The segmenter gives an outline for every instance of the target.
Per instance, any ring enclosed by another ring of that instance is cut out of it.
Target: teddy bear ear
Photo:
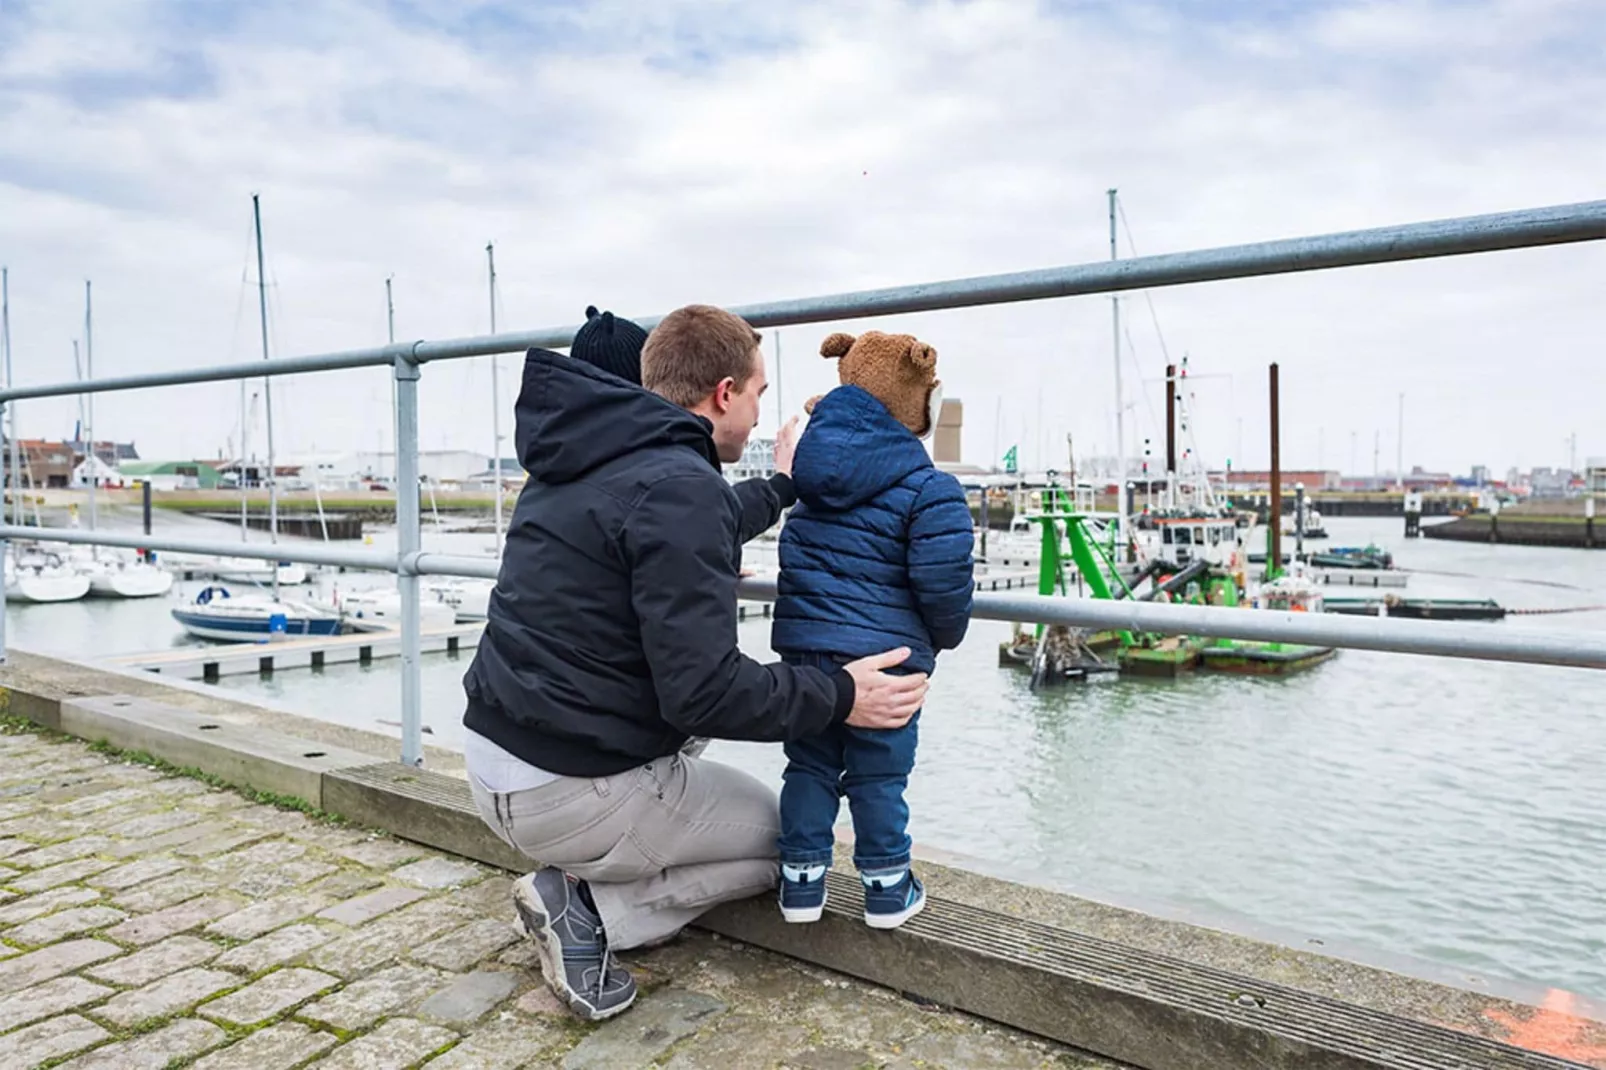
[[[815,395],[806,401],[803,406],[805,414],[811,415],[819,401],[823,398],[823,395]]]
[[[856,340],[854,336],[843,332],[835,332],[827,337],[821,344],[820,352],[822,356],[828,359],[835,359],[845,356],[850,350]]]
[[[907,354],[907,359],[918,371],[929,371],[935,367],[937,356],[936,350],[928,344],[916,340],[910,347]]]

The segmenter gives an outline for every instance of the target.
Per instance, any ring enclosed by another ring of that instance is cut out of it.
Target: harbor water
[[[1033,694],[1022,672],[997,666],[997,645],[1010,626],[977,621],[962,648],[941,658],[922,720],[919,764],[909,791],[916,841],[1090,897],[1386,963],[1395,954],[1432,963],[1448,980],[1472,983],[1509,979],[1606,998],[1606,680],[1593,671],[1347,651],[1309,673],[1281,679],[1196,675],[1173,681],[1105,679]],[[1400,539],[1401,520],[1334,519],[1330,544],[1381,543],[1413,574],[1404,596],[1490,597],[1512,608],[1555,609],[1606,603],[1606,553]],[[9,607],[7,640],[19,648],[89,660],[188,643],[168,616],[174,600]],[[394,734],[399,705],[398,661],[225,678],[216,687],[304,714]],[[428,655],[424,662],[425,721],[435,746],[459,747],[465,655]],[[776,746],[718,743],[708,752],[778,784],[783,759]],[[1606,630],[1606,611],[1512,617],[1486,627]],[[490,536],[426,534],[426,547],[454,553],[484,551]],[[769,658],[767,620],[742,624],[741,645],[753,657]],[[337,576],[343,586],[373,585],[384,578]],[[1333,587],[1335,597],[1367,593]]]

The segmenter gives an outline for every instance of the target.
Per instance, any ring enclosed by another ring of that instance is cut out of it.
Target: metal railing
[[[1606,239],[1606,200],[1204,250],[768,303],[732,308],[757,328],[1083,295]],[[443,341],[421,341],[333,353],[0,390],[0,408],[22,400],[389,365],[395,380],[398,544],[396,554],[293,544],[259,544],[121,535],[0,525],[0,555],[7,540],[47,538],[60,542],[288,561],[395,572],[402,600],[402,761],[422,762],[419,576],[442,575],[496,578],[496,562],[422,552],[418,460],[418,384],[424,363],[568,346],[577,325]],[[1490,629],[1486,626],[1089,600],[984,594],[976,596],[976,617],[1317,645],[1606,669],[1606,635]],[[774,585],[748,580],[739,588],[743,598],[774,599]],[[4,593],[0,590],[0,660],[5,652]],[[638,318],[649,330],[662,317]]]

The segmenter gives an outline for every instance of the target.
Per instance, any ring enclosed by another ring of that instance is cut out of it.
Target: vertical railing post
[[[398,550],[398,583],[402,609],[402,763],[415,766],[423,763],[422,734],[420,581],[415,566],[421,543],[418,458],[418,384],[421,372],[411,354],[396,356],[393,367],[396,390],[396,495]]]

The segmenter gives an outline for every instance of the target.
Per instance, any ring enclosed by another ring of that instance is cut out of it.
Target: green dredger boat
[[[1063,625],[1017,626],[1013,638],[1000,644],[1000,664],[1031,668],[1033,687],[1113,672],[1171,678],[1196,668],[1253,675],[1280,675],[1307,669],[1335,655],[1332,647],[1108,630],[1084,633]],[[1151,582],[1152,588],[1140,597],[1113,564],[1117,551],[1113,528],[1102,545],[1088,529],[1089,516],[1068,507],[1063,491],[1051,487],[1044,491],[1042,511],[1027,518],[1040,528],[1039,595],[1070,596],[1066,555],[1092,597],[1107,600],[1175,601],[1187,604],[1245,608],[1243,571],[1228,571],[1200,557],[1181,567],[1158,560],[1139,574],[1136,583]],[[1297,577],[1279,577],[1260,587],[1253,607],[1288,612],[1322,612],[1321,589]],[[1219,518],[1200,519],[1197,524],[1213,523]]]

